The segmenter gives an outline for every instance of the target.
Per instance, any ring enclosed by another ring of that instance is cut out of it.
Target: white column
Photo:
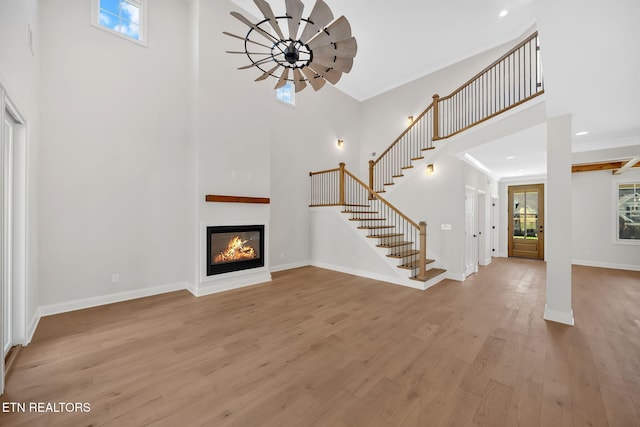
[[[547,119],[547,200],[545,224],[545,250],[547,261],[546,301],[544,319],[569,325],[573,325],[574,321],[571,303],[571,260],[572,245],[571,230],[572,226],[571,217],[572,200],[571,193],[572,189],[571,174],[572,116],[568,114]]]

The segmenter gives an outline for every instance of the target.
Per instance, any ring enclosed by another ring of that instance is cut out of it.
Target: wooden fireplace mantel
[[[211,195],[205,195],[205,202],[234,203],[242,203],[265,204],[270,204],[270,198],[253,197],[237,196]]]

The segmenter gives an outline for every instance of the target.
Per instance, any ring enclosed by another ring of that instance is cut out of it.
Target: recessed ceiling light
[[[515,159],[515,156],[509,156],[505,158],[508,160]]]
[[[588,133],[588,131],[580,131],[582,132],[578,132],[577,131],[576,136],[580,136],[587,135]]]
[[[503,10],[499,13],[499,17],[501,17],[501,18],[506,16],[506,14],[507,16],[509,12],[507,10]]]

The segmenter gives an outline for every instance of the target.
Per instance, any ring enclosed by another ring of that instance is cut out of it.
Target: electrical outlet
[[[111,281],[113,283],[119,283],[119,274],[112,274]]]

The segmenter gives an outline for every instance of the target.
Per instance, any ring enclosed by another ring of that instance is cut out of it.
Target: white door
[[[0,199],[2,207],[0,234],[2,243],[1,256],[0,279],[2,283],[2,295],[3,313],[2,320],[3,336],[2,340],[3,358],[7,355],[12,345],[12,268],[12,260],[11,256],[13,244],[12,233],[12,217],[11,213],[13,210],[12,203],[13,197],[13,170],[12,166],[13,152],[14,122],[8,114],[4,114],[2,130],[3,129],[2,141],[0,149],[0,174],[1,178],[0,191]]]
[[[488,265],[490,261],[490,257],[488,254],[487,224],[486,205],[486,193],[482,191],[478,190],[477,195],[477,226],[476,230],[478,247],[478,265]]]
[[[466,188],[465,193],[465,277],[466,277],[476,272],[478,263],[477,258],[478,247],[477,240],[477,234],[476,226],[477,222],[476,201],[476,190],[471,188]]]

